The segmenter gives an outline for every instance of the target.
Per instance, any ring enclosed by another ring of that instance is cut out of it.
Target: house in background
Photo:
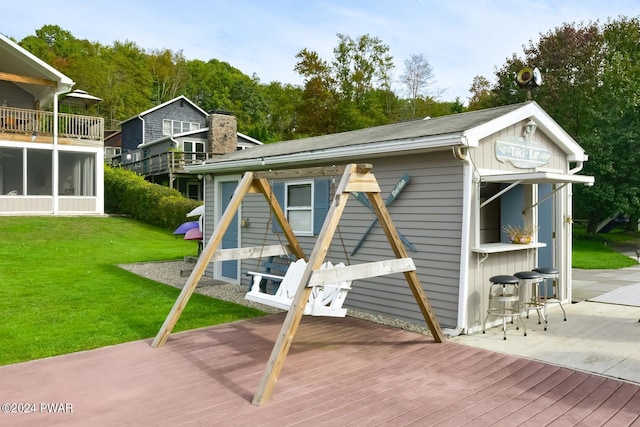
[[[146,180],[176,189],[187,197],[199,200],[203,199],[202,180],[197,174],[188,173],[185,168],[189,165],[201,163],[213,157],[262,144],[261,142],[237,132],[236,118],[230,113],[222,111],[214,111],[209,114],[184,96],[180,96],[128,119],[121,123],[121,155],[113,157],[113,163],[134,171],[144,176]]]
[[[103,191],[104,151],[103,142],[104,127],[103,118],[76,114],[60,113],[60,106],[66,94],[70,94],[75,83],[69,78],[4,36],[0,34],[0,215],[23,215],[28,214],[51,215],[100,215],[104,213]]]
[[[416,272],[440,324],[454,334],[481,331],[488,307],[489,277],[496,275],[509,275],[539,267],[554,267],[559,270],[556,297],[565,302],[571,302],[572,184],[592,185],[595,178],[578,174],[588,157],[582,148],[534,101],[423,120],[406,122],[342,133],[275,143],[218,157],[187,169],[205,176],[205,208],[204,235],[207,240],[216,228],[244,171],[268,171],[295,170],[269,183],[305,253],[311,254],[341,176],[318,176],[304,168],[355,163],[370,164],[398,232],[417,268]],[[356,197],[350,197],[339,225],[340,232],[328,248],[327,260],[356,264],[389,259],[393,254],[383,231],[368,206]],[[355,280],[344,303],[345,307],[378,315],[384,315],[420,324],[425,321],[402,274]],[[221,242],[221,249],[282,244],[282,235],[274,224],[262,194],[247,194]],[[244,272],[261,268],[256,259],[213,261],[207,268],[207,276],[248,287],[248,279]],[[512,244],[504,230],[508,226],[526,226],[535,230],[532,240],[522,244]]]
[[[121,151],[122,145],[122,134],[120,130],[105,130],[104,145],[105,152],[104,154],[105,162],[108,164],[112,164],[113,158],[121,155]]]

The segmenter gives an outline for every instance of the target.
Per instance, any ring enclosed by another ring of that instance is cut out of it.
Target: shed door
[[[237,186],[238,182],[236,179],[232,181],[219,181],[217,188],[217,194],[220,202],[215,204],[219,207],[217,214],[218,219],[227,208]],[[239,273],[238,271],[239,265],[237,260],[221,261],[217,267],[216,265],[217,278],[234,283],[238,282]],[[221,242],[221,249],[237,248],[239,243],[239,212],[237,212],[224,235]]]

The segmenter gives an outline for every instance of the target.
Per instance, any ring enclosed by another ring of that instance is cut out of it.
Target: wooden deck
[[[632,384],[452,342],[437,344],[429,337],[353,318],[303,318],[271,400],[262,406],[254,406],[251,402],[284,317],[272,316],[170,335],[167,345],[156,349],[150,347],[151,339],[19,364],[0,367],[2,389],[0,403],[35,404],[35,413],[0,414],[0,424],[15,426],[143,426],[201,425],[206,426],[263,426],[304,425],[308,426],[441,425],[445,426],[586,425],[640,425],[640,386]],[[72,411],[49,413],[53,409]],[[40,405],[61,403],[58,407]]]

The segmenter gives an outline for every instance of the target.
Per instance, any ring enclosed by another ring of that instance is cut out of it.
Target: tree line
[[[169,50],[146,50],[131,41],[115,41],[111,46],[79,39],[56,25],[46,25],[18,43],[77,82],[76,87],[102,98],[97,113],[104,117],[107,128],[116,128],[119,122],[179,95],[184,95],[207,111],[218,109],[234,112],[238,119],[239,131],[264,142],[270,142],[352,130],[429,116],[433,117],[526,101],[528,92],[518,87],[515,74],[524,67],[536,67],[542,72],[543,84],[531,91],[531,97],[583,147],[589,156],[582,173],[596,176],[594,187],[574,186],[575,217],[589,220],[589,231],[594,231],[602,220],[616,213],[628,215],[634,228],[640,215],[640,151],[637,146],[640,140],[640,23],[637,18],[620,17],[606,22],[566,23],[523,45],[521,54],[514,53],[500,66],[496,66],[492,83],[487,76],[476,76],[471,83],[468,106],[459,99],[449,102],[439,100],[441,93],[433,88],[434,76],[427,58],[419,53],[408,58],[399,80],[394,80],[393,58],[389,46],[376,37],[365,35],[355,38],[339,33],[332,58],[323,58],[315,51],[305,48],[298,53],[295,69],[304,79],[301,86],[278,82],[262,83],[257,75],[248,76],[225,62],[217,60],[187,60],[182,53]]]
[[[77,87],[103,99],[93,112],[104,117],[107,128],[117,129],[120,122],[182,94],[207,111],[224,110],[234,113],[238,120],[239,131],[266,143],[375,126],[426,115],[436,116],[461,111],[464,107],[461,101],[440,102],[427,91],[434,78],[428,62],[422,54],[413,56],[414,71],[403,75],[404,80],[414,83],[411,101],[391,90],[393,65],[389,47],[377,38],[366,35],[354,39],[338,33],[334,59],[324,60],[311,50],[301,49],[295,70],[306,80],[303,86],[278,82],[262,83],[257,75],[248,76],[224,61],[216,60],[186,59],[181,51],[162,50],[146,50],[131,41],[115,41],[110,45],[79,39],[57,25],[46,25],[20,41],[20,45],[74,80]],[[416,108],[416,98],[421,102]]]

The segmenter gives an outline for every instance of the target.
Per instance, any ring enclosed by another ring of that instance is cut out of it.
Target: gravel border
[[[120,264],[119,267],[140,276],[181,289],[186,284],[190,272],[194,266],[193,262],[181,261],[164,261],[160,262],[150,262],[130,264]],[[195,291],[197,293],[218,299],[252,307],[271,314],[284,312],[283,310],[246,300],[244,297],[247,291],[246,287],[215,280],[207,277],[202,277]],[[418,325],[387,316],[377,315],[349,309],[347,315],[381,324],[431,336],[428,327]]]

